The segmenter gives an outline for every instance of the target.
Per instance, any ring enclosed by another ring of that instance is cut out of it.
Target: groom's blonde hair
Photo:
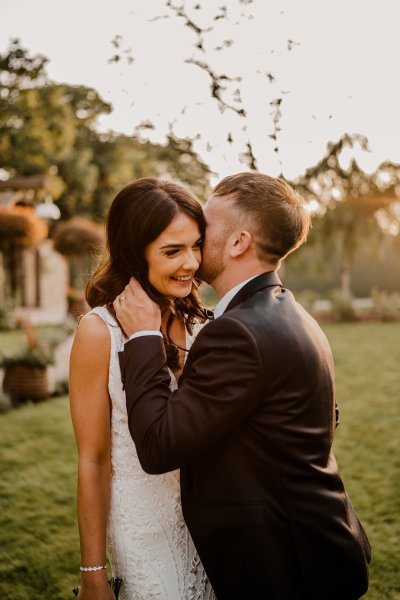
[[[305,208],[303,199],[289,184],[282,179],[273,177],[257,172],[243,172],[225,178],[213,189],[213,195],[230,199],[237,215],[235,219],[236,225],[246,226],[253,235],[259,260],[271,264],[275,264],[297,248],[306,240],[310,227],[310,217]]]

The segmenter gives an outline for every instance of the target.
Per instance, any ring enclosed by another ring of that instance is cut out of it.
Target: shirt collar
[[[220,300],[216,306],[214,310],[214,319],[220,317],[224,312],[228,305],[234,297],[240,290],[243,287],[249,282],[257,276],[257,275],[251,277],[240,283],[228,291]]]

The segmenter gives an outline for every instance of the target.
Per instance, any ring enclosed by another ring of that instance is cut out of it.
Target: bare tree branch
[[[229,109],[233,111],[241,117],[246,117],[246,112],[243,107],[239,108],[225,101],[222,97],[223,92],[228,88],[222,83],[225,82],[241,81],[241,77],[231,78],[224,74],[218,75],[213,71],[209,65],[204,62],[203,62],[193,58],[184,61],[189,64],[194,64],[206,72],[209,76],[211,80],[210,88],[212,97],[218,100],[222,112],[225,109]],[[238,102],[241,102],[239,90],[235,89],[237,99],[237,93],[239,92]]]

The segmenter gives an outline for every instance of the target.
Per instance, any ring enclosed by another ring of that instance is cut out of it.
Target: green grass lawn
[[[370,600],[400,600],[400,324],[361,323],[357,324],[337,324],[324,327],[332,347],[336,364],[337,396],[340,409],[340,425],[337,432],[334,448],[346,487],[369,536],[373,552],[373,560],[370,571],[370,592],[364,597]]]
[[[0,491],[0,597],[5,600],[72,599],[71,589],[79,580],[79,547],[75,516],[76,452],[69,417],[68,398],[62,397],[38,404],[25,406],[0,415],[1,467]],[[335,450],[345,483],[359,516],[368,532],[373,549],[370,592],[364,597],[369,600],[400,600],[400,565],[399,561],[400,531],[400,324],[365,323],[323,326],[333,347],[337,370],[337,388],[341,421],[335,443]]]
[[[79,580],[79,549],[75,515],[76,461],[75,444],[70,423],[67,397],[61,397],[38,404],[32,404],[0,415],[1,460],[0,499],[0,598],[17,600],[62,599],[73,598],[71,590]]]

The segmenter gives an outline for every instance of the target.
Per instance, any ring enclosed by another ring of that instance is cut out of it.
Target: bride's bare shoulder
[[[98,314],[94,313],[89,313],[82,318],[79,323],[77,329],[76,334],[84,335],[88,335],[92,336],[97,339],[105,339],[109,337],[108,330],[107,326],[105,322]]]
[[[76,331],[72,351],[73,354],[80,353],[82,352],[87,355],[91,354],[99,360],[102,358],[108,358],[110,350],[110,336],[107,325],[101,317],[95,313],[91,313],[82,318],[79,323]]]

